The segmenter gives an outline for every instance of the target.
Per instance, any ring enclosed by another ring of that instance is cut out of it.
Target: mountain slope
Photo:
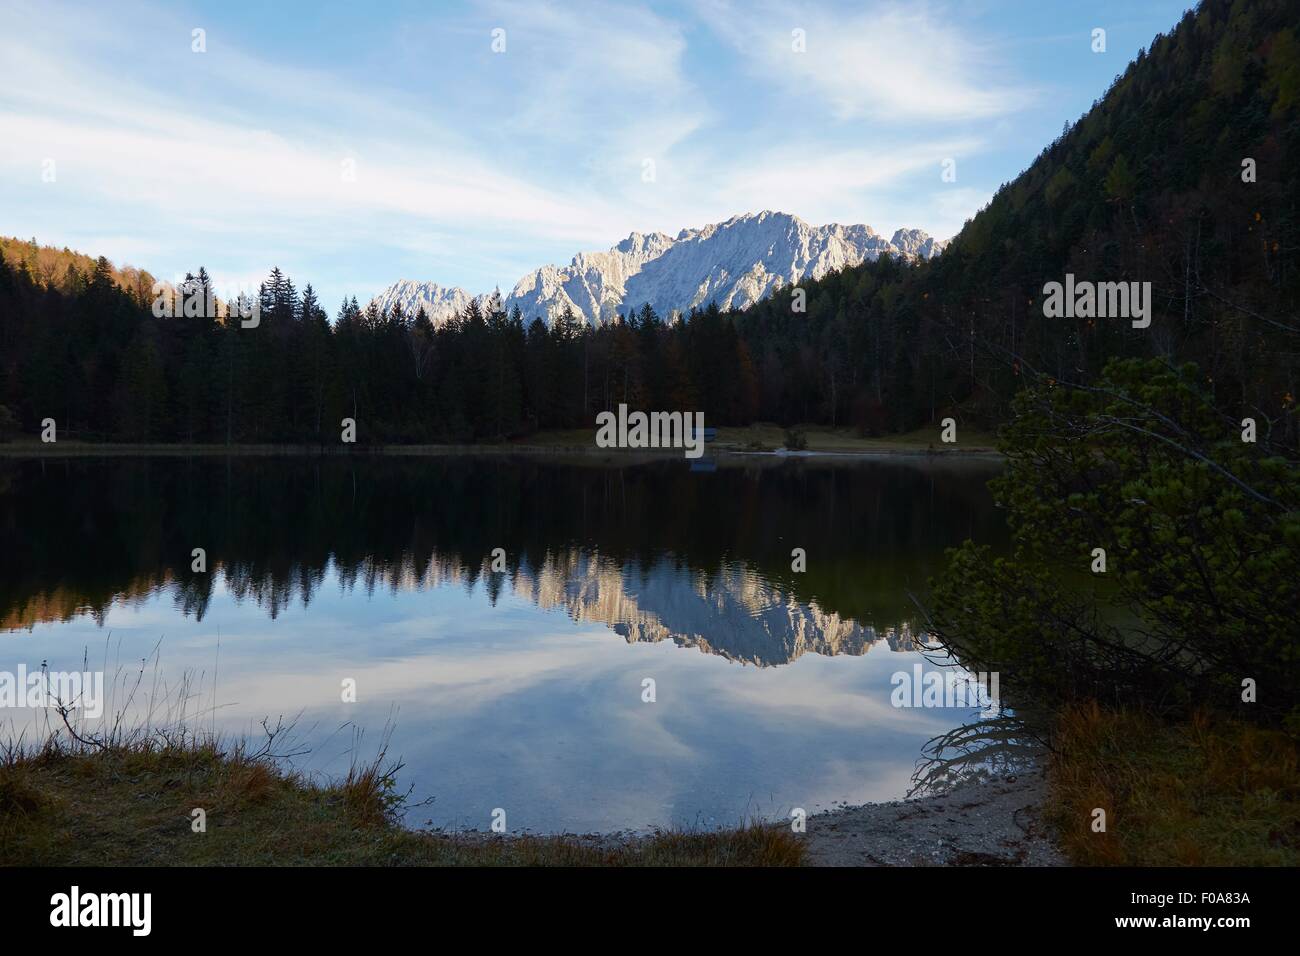
[[[899,230],[888,240],[864,225],[813,226],[790,214],[765,211],[694,229],[683,229],[675,238],[662,233],[633,233],[606,252],[580,252],[567,267],[543,266],[520,279],[503,301],[506,312],[518,307],[526,320],[542,318],[549,322],[567,308],[588,324],[606,323],[618,313],[650,306],[662,318],[716,301],[720,308],[746,308],[784,287],[888,254],[904,258],[928,260],[939,254],[945,244],[920,230]],[[373,302],[382,309],[398,305],[409,315],[423,308],[436,326],[442,324],[475,299],[483,307],[489,298],[433,283],[404,280],[385,289]]]
[[[1096,103],[972,218],[936,259],[910,271],[868,262],[805,285],[807,315],[791,316],[788,296],[774,295],[741,318],[742,334],[753,355],[769,356],[763,417],[794,406],[802,418],[850,422],[868,433],[931,426],[950,413],[964,424],[987,426],[1003,421],[1027,371],[1039,371],[1057,381],[1090,383],[1113,356],[1152,357],[1199,364],[1229,418],[1264,415],[1273,422],[1271,435],[1294,446],[1300,438],[1299,394],[1300,218],[1300,4],[1293,0],[1206,0],[1167,33],[1156,36]],[[1151,282],[1152,320],[1148,328],[1132,328],[1127,320],[1047,318],[1043,310],[1044,286],[1069,274],[1085,282]],[[774,377],[796,362],[816,371],[799,379]]]

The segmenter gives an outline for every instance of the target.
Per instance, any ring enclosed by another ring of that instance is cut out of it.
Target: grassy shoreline
[[[161,742],[149,740],[89,749],[46,746],[42,751],[9,755],[0,762],[0,866],[798,866],[803,860],[804,844],[785,827],[754,825],[719,831],[668,831],[622,840],[566,835],[500,835],[478,832],[453,833],[407,829],[399,822],[400,798],[393,789],[393,766],[383,767],[383,756],[334,783],[320,783],[281,769],[271,759],[208,741]],[[205,832],[195,832],[194,809],[204,810]]]

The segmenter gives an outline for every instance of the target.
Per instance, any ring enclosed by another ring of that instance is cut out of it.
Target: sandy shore
[[[1056,848],[1040,815],[1046,787],[1042,772],[1036,770],[983,783],[965,783],[942,795],[887,803],[867,804],[809,816],[807,823],[807,864],[817,866],[941,866],[945,865],[1048,866],[1068,865]]]

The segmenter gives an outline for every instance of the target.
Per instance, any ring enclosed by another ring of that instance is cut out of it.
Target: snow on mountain
[[[662,318],[716,301],[720,308],[746,308],[786,285],[878,258],[883,252],[910,259],[931,259],[947,245],[917,229],[898,229],[888,241],[866,225],[811,225],[790,214],[765,211],[739,216],[698,229],[683,229],[675,238],[662,233],[635,233],[605,252],[580,252],[567,267],[543,266],[520,279],[503,301],[506,312],[519,307],[526,322],[539,317],[549,322],[569,307],[580,320],[592,323],[609,321],[615,314],[650,305]],[[443,323],[476,299],[483,308],[489,295],[473,296],[461,289],[405,279],[389,287],[373,300],[382,309],[398,304],[409,314],[423,307],[435,325]]]
[[[947,243],[946,241],[936,240],[920,229],[898,229],[890,241],[891,245],[910,257],[915,257],[928,260],[939,254]]]
[[[473,296],[458,287],[445,287],[433,282],[423,282],[408,280],[402,280],[393,284],[373,300],[381,311],[390,309],[395,305],[400,305],[404,311],[415,315],[422,306],[435,325],[440,325],[467,307],[472,299],[478,299],[481,306],[488,296]]]

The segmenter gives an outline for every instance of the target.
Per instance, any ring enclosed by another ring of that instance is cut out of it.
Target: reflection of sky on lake
[[[108,655],[110,683],[118,663],[129,671],[161,641],[159,671],[170,689],[188,672],[196,685],[192,710],[210,707],[215,666],[218,729],[257,735],[263,717],[298,716],[299,737],[313,752],[294,761],[302,769],[334,775],[346,772],[353,724],[366,730],[361,755],[371,755],[389,718],[395,723],[389,754],[403,758],[402,785],[414,784],[413,799],[436,798],[408,822],[486,829],[493,808],[505,807],[509,829],[582,831],[667,825],[727,825],[747,816],[786,816],[794,805],[813,811],[835,803],[901,798],[924,742],[968,718],[970,710],[894,709],[889,703],[891,674],[921,660],[903,634],[878,634],[773,590],[751,572],[736,566],[708,578],[664,564],[627,570],[575,552],[505,582],[494,607],[483,579],[471,585],[436,571],[410,586],[343,589],[332,566],[308,606],[293,600],[273,620],[255,600],[236,601],[220,579],[204,620],[178,613],[168,587],[129,603],[114,602],[101,628],[87,615],[0,635],[0,667],[79,669],[86,649],[93,669]],[[341,702],[341,681],[356,679],[358,703]],[[644,678],[655,680],[657,702],[642,702]],[[781,647],[794,650],[773,662]]]

